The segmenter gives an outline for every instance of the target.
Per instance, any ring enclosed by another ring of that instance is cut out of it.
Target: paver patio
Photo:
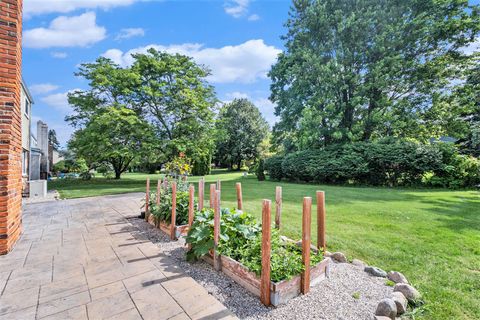
[[[172,260],[162,254],[159,247],[147,240],[127,219],[139,214],[141,194],[132,194],[26,204],[23,210],[23,235],[12,252],[5,256],[0,256],[0,319],[153,319],[231,319],[236,318],[200,285],[178,268]]]

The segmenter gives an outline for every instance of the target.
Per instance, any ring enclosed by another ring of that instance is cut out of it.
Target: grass
[[[282,233],[293,238],[301,238],[301,222],[302,196],[312,196],[315,203],[315,190],[326,191],[327,217],[327,243],[329,251],[342,251],[350,258],[357,258],[386,270],[396,270],[405,274],[410,281],[423,295],[426,304],[415,314],[415,318],[432,319],[480,319],[480,193],[475,191],[455,191],[436,189],[399,189],[313,185],[266,181],[260,183],[253,177],[242,177],[240,173],[218,172],[205,178],[209,182],[222,179],[222,206],[236,206],[235,182],[242,181],[244,209],[260,218],[262,198],[274,199],[275,185],[283,186]],[[54,181],[49,184],[49,189],[58,189],[62,197],[71,198],[140,191],[145,191],[146,174],[127,174],[119,181],[98,178],[91,181]],[[312,227],[312,240],[316,240],[316,228]],[[148,175],[153,180],[159,179],[159,175]],[[192,177],[191,182],[199,181],[197,177]],[[312,223],[316,226],[316,220],[313,216]],[[210,190],[207,183],[206,194]]]

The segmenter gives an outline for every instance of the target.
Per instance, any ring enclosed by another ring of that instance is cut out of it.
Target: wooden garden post
[[[199,182],[198,189],[198,210],[200,211],[203,209],[204,205],[204,178],[202,177]]]
[[[176,203],[177,199],[176,195],[177,187],[176,181],[173,181],[172,184],[172,210],[171,214],[170,233],[170,238],[173,240],[177,239],[176,238]]]
[[[193,184],[191,184],[189,188],[189,204],[188,219],[188,223],[189,227],[191,227],[193,223],[194,215],[194,197],[195,189]]]
[[[317,248],[325,253],[326,251],[326,223],[325,218],[326,214],[325,201],[325,193],[322,191],[316,191],[317,209]]]
[[[261,278],[260,295],[261,301],[264,305],[269,306],[270,304],[270,270],[271,264],[270,260],[271,256],[271,201],[264,199],[262,206],[262,242],[261,253],[262,259],[261,274]]]
[[[302,294],[307,294],[310,289],[310,256],[311,234],[311,213],[312,197],[304,197],[303,202],[302,228],[302,258],[303,264],[305,268],[301,276],[301,290]]]
[[[276,189],[276,193],[275,198],[276,206],[275,225],[277,229],[280,229],[281,225],[281,221],[282,203],[282,188],[281,186],[277,186]]]
[[[213,262],[215,270],[219,271],[221,269],[221,265],[217,249],[219,243],[220,231],[220,223],[221,219],[220,214],[220,190],[219,192],[218,190],[214,192],[214,249]]]
[[[221,195],[221,181],[219,180],[217,180],[216,186],[216,190],[220,192]],[[221,197],[218,198],[219,204],[220,207],[221,205]]]
[[[157,206],[159,206],[160,202],[161,188],[161,186],[162,182],[160,178],[157,182],[157,186],[156,201]]]
[[[215,195],[216,189],[216,185],[214,184],[210,184],[210,208],[214,208]]]
[[[243,210],[243,206],[242,189],[241,184],[242,183],[238,182],[236,184],[237,205],[237,209],[239,210]]]
[[[150,180],[148,177],[146,181],[146,186],[145,209],[145,219],[148,223],[149,209],[150,191]]]

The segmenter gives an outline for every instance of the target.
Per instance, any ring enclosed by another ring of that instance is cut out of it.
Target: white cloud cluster
[[[53,52],[52,51],[51,56],[55,58],[62,59],[66,58],[69,55],[65,52]]]
[[[91,45],[102,40],[106,37],[106,28],[96,25],[96,16],[94,12],[88,12],[77,16],[68,17],[66,16],[61,16],[52,20],[48,28],[36,28],[24,31],[23,38],[23,43],[25,47],[34,48],[63,47],[83,47]]]
[[[122,28],[115,38],[115,40],[119,40],[128,39],[134,37],[143,37],[145,34],[145,30],[141,28],[124,28],[123,30]]]
[[[226,13],[236,18],[239,18],[243,16],[248,12],[248,8],[250,1],[251,0],[230,0],[225,3],[224,9]]]
[[[46,94],[51,92],[59,88],[59,86],[48,83],[43,83],[39,84],[36,84],[29,86],[29,89],[32,94]]]
[[[120,6],[128,6],[139,0],[24,0],[24,15],[28,17],[30,16],[51,13],[57,12],[60,13],[66,13],[81,9],[96,9],[94,8],[108,9]]]
[[[80,90],[82,89],[73,89],[68,91],[59,93],[52,94],[41,98],[40,100],[47,105],[52,107],[62,114],[65,115],[71,113],[72,109],[68,102],[68,93]]]
[[[192,57],[196,62],[204,65],[211,69],[212,73],[208,80],[215,83],[230,83],[234,82],[247,83],[251,83],[260,78],[266,78],[266,74],[276,59],[281,50],[273,46],[266,45],[262,39],[250,40],[238,45],[230,46],[226,46],[219,48],[206,48],[202,45],[189,43],[177,45],[171,45],[167,46],[155,44],[133,49],[126,52],[116,49],[110,49],[102,55],[111,59],[116,63],[122,66],[127,66],[133,64],[133,58],[130,56],[135,53],[144,53],[150,48],[171,53],[178,53]]]

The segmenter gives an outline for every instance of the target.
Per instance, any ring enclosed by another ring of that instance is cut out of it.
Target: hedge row
[[[310,150],[300,151],[286,155],[277,155],[266,160],[265,167],[271,179],[276,180],[284,179],[294,181],[341,184],[349,183],[354,184],[393,186],[408,185],[425,185],[455,188],[462,187],[472,187],[480,184],[480,161],[476,158],[460,155],[454,145],[442,143],[432,144],[422,144],[411,141],[386,139],[373,142],[361,142],[344,145],[334,145],[321,150]]]

